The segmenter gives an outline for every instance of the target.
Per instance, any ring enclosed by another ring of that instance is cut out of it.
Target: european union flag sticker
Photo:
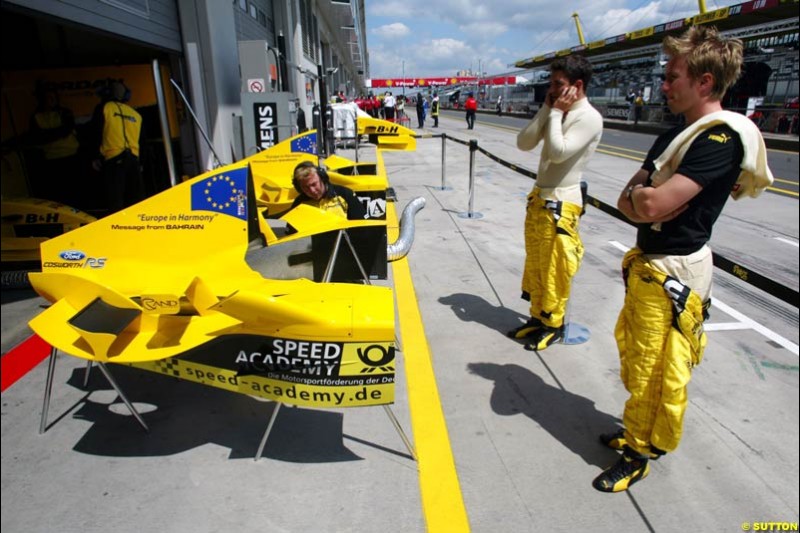
[[[217,174],[204,179],[192,185],[191,190],[191,211],[199,210],[211,211],[228,215],[244,220],[247,218],[247,168],[240,168],[234,170]]]
[[[317,155],[317,137],[316,132],[313,132],[292,140],[290,144],[290,148],[292,153],[302,152]]]

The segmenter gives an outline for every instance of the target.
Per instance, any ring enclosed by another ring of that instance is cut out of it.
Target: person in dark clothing
[[[41,81],[36,87],[37,107],[30,121],[31,141],[41,149],[42,161],[36,176],[32,193],[36,197],[60,202],[72,206],[76,205],[80,164],[78,155],[79,143],[75,129],[74,117],[71,110],[61,105],[56,89],[47,87]]]
[[[299,134],[306,132],[308,129],[306,121],[305,113],[303,109],[300,104],[299,98],[296,102],[297,115],[296,122],[298,133]]]
[[[93,165],[101,172],[109,213],[113,213],[138,202],[144,199],[144,194],[139,156],[139,141],[142,125],[142,116],[125,102],[130,98],[130,91],[120,81],[112,81],[100,94],[102,101],[95,109],[92,121],[101,159],[97,159]]]
[[[418,128],[421,129],[424,127],[425,118],[425,114],[424,99],[421,93],[417,95],[416,102],[416,110],[418,121]]]
[[[469,129],[474,129],[475,118],[478,105],[476,100],[472,92],[470,92],[465,102],[466,120]]]

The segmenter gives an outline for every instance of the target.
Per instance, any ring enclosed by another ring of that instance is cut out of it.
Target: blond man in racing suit
[[[721,99],[739,76],[743,59],[741,40],[721,37],[714,27],[694,26],[679,38],[666,37],[663,47],[669,58],[662,90],[672,113],[683,115],[686,123],[658,137],[640,169],[628,183],[618,199],[618,209],[637,225],[637,246],[626,254],[622,264],[626,288],[625,304],[618,318],[615,334],[620,354],[621,378],[630,395],[623,412],[623,429],[599,437],[602,444],[622,452],[621,458],[592,481],[595,489],[605,492],[622,492],[649,474],[649,461],[675,450],[680,442],[692,368],[701,362],[706,340],[703,325],[710,299],[713,265],[711,251],[707,245],[713,226],[729,195],[738,198],[745,194],[756,197],[771,181],[763,139],[755,126],[742,115],[722,110]]]

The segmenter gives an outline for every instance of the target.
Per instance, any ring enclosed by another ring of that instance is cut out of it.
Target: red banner
[[[414,87],[441,86],[460,84],[503,85],[512,85],[516,83],[516,76],[502,76],[500,77],[487,77],[483,78],[471,77],[443,77],[421,78],[409,78],[368,79],[366,85],[370,88]]]

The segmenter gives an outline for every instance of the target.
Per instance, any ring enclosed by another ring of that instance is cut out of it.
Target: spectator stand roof
[[[662,41],[667,35],[680,33],[690,26],[700,24],[712,24],[724,32],[762,26],[756,33],[740,35],[742,37],[798,32],[798,0],[751,0],[745,2],[685,18],[676,20],[611,37],[517,61],[514,66],[525,69],[532,69],[546,66],[557,58],[579,53],[588,57],[597,56],[597,59],[610,59],[614,56],[627,57],[648,54],[659,48]]]

